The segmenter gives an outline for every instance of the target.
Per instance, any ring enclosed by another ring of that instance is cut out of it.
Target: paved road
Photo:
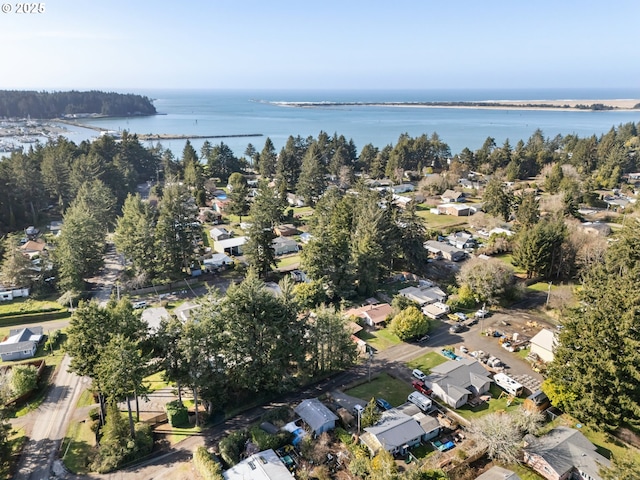
[[[36,411],[29,414],[37,416],[32,428],[22,453],[18,472],[15,478],[19,480],[41,480],[49,478],[51,469],[62,440],[66,432],[71,415],[83,388],[83,379],[74,374],[67,371],[70,360],[70,356],[65,356],[59,367],[52,386],[45,400]]]

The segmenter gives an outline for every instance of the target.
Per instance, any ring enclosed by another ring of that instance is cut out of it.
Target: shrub
[[[271,449],[275,450],[287,444],[291,440],[292,434],[289,432],[280,432],[275,435],[270,434],[258,427],[253,427],[250,431],[251,441],[257,445],[260,451]]]
[[[36,388],[38,380],[37,369],[32,365],[17,365],[12,368],[12,374],[11,379],[13,392],[16,397],[20,397],[25,394]]]
[[[276,423],[281,422],[286,423],[291,417],[291,409],[287,406],[283,406],[275,408],[268,411],[261,417],[261,421],[264,422]]]
[[[182,403],[177,400],[173,401],[166,404],[167,417],[169,424],[173,427],[177,427],[189,424],[188,414],[188,410]]]
[[[100,415],[98,407],[93,407],[95,408],[90,409],[88,413],[89,418],[92,420],[98,420],[100,417]]]
[[[249,436],[245,430],[230,433],[227,437],[223,438],[219,443],[220,454],[223,460],[228,466],[232,466],[238,463],[240,460],[241,453],[243,452],[245,443]]]
[[[223,478],[220,464],[213,455],[208,452],[205,447],[199,446],[193,454],[193,462],[197,471],[204,480],[222,480]]]

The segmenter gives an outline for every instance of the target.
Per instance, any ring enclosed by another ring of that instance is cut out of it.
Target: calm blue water
[[[490,135],[499,146],[508,138],[513,147],[521,139],[526,140],[539,127],[546,137],[576,133],[580,137],[605,133],[613,126],[629,122],[640,122],[640,112],[618,111],[562,111],[395,107],[374,107],[362,106],[315,108],[298,108],[275,105],[267,102],[329,101],[334,102],[397,102],[506,100],[603,99],[640,98],[640,88],[619,90],[464,90],[394,91],[243,91],[155,90],[134,92],[153,97],[157,112],[165,114],[150,117],[94,119],[83,122],[111,130],[128,130],[134,133],[213,135],[259,134],[264,137],[212,139],[212,143],[223,142],[231,147],[237,155],[242,155],[249,142],[261,151],[267,136],[271,138],[277,150],[284,146],[289,135],[316,136],[322,130],[331,135],[336,132],[354,140],[359,150],[368,142],[378,147],[395,143],[402,133],[417,136],[436,132],[454,154],[466,147],[476,151]],[[170,148],[178,158],[184,146],[184,140],[162,141],[162,146]],[[76,128],[69,136],[76,141],[95,134]],[[191,142],[198,150],[204,141],[195,139]]]

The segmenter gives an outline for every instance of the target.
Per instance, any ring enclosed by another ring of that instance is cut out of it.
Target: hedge
[[[7,326],[30,323],[35,323],[66,318],[70,317],[71,313],[66,310],[61,311],[33,313],[0,316],[0,327]]]
[[[177,400],[169,402],[166,405],[167,418],[169,423],[172,427],[178,427],[183,426],[189,424],[188,411],[186,407],[181,403]]]
[[[209,453],[205,447],[199,446],[193,454],[193,462],[197,471],[204,480],[223,480],[220,463],[215,458],[212,454]]]

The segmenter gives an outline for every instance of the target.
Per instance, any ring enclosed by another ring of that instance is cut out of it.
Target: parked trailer
[[[523,391],[524,387],[519,383],[507,375],[503,373],[497,373],[493,378],[496,384],[508,393],[512,395],[517,397],[521,395]]]

